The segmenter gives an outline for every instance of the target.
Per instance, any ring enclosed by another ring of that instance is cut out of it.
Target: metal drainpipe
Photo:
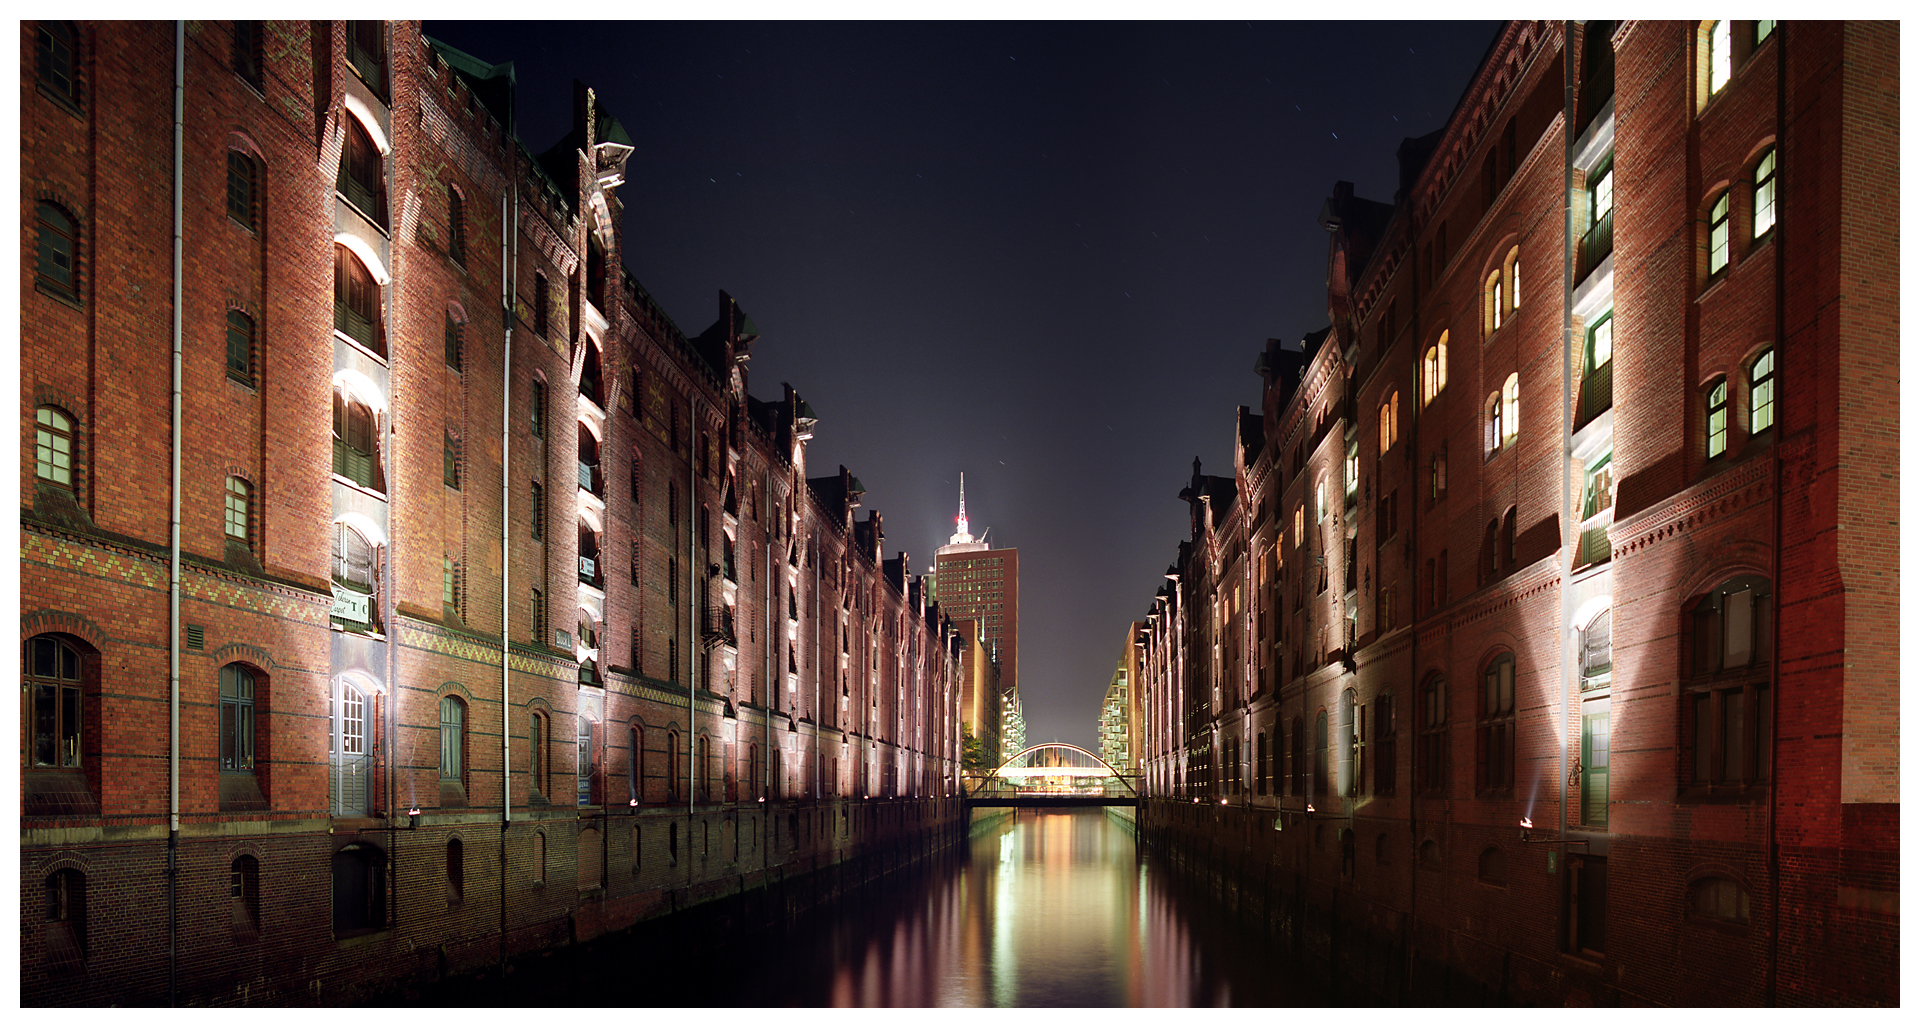
[[[394,395],[394,379],[390,371],[387,384],[387,440],[380,455],[386,466],[388,542],[382,555],[385,571],[381,602],[385,630],[387,666],[382,713],[381,758],[384,764],[386,827],[388,831],[386,873],[389,880],[386,892],[388,926],[397,923],[398,885],[396,819],[397,791],[396,772],[398,651],[396,580],[394,550],[398,538],[397,505],[392,498],[399,495],[398,464],[394,451],[397,440],[395,422],[399,406]],[[401,247],[396,244],[403,224],[392,224],[388,255],[389,275],[386,303],[386,326],[398,330]],[[398,195],[397,154],[390,152],[383,161],[389,200],[389,220],[393,218],[391,198]],[[402,195],[400,221],[404,222],[405,201]],[[390,341],[399,335],[399,331],[388,331]],[[388,356],[392,360],[394,348],[388,345]],[[393,70],[389,62],[389,79]],[[389,130],[389,147],[393,136]]]
[[[516,315],[513,299],[517,296],[518,202],[517,158],[511,125],[513,105],[510,98],[508,106],[509,127],[506,133],[508,189],[502,196],[502,273],[503,355],[501,453],[501,580],[502,802],[499,843],[499,915],[500,963],[504,967],[506,960],[506,847],[511,818],[510,701],[510,607],[511,551],[509,535],[510,523],[510,463],[513,328]],[[509,218],[509,194],[513,202]]]
[[[166,873],[168,902],[168,1006],[177,1003],[178,941],[178,843],[180,823],[180,597],[181,455],[183,439],[182,310],[184,110],[184,21],[175,21],[173,183],[173,247],[171,339],[172,416],[171,435],[171,485],[169,539],[169,805]]]
[[[690,451],[699,444],[696,429],[698,407],[696,398],[689,403],[689,450],[687,504],[688,551],[687,570],[687,622],[689,630],[688,665],[688,689],[687,772],[688,784],[689,846],[695,801],[694,785],[695,687],[698,636],[696,622],[697,530],[695,522],[696,498],[695,454]],[[688,874],[691,881],[693,861],[688,860]]]
[[[1561,650],[1561,692],[1557,715],[1560,721],[1559,820],[1554,837],[1564,839],[1567,828],[1571,736],[1578,724],[1571,713],[1572,677],[1576,672],[1577,651],[1574,646],[1567,591],[1570,587],[1578,534],[1571,520],[1572,498],[1570,475],[1573,461],[1572,424],[1574,413],[1572,383],[1572,353],[1574,345],[1571,302],[1574,292],[1575,248],[1571,176],[1573,172],[1576,141],[1576,84],[1571,57],[1572,21],[1562,21],[1563,106],[1563,165],[1562,200],[1563,210],[1562,297],[1562,419],[1560,505],[1561,550],[1560,629],[1558,642]],[[1549,850],[1558,852],[1564,864],[1565,845],[1557,843]]]
[[[1773,510],[1774,516],[1772,586],[1773,598],[1771,679],[1769,700],[1771,704],[1768,781],[1767,843],[1770,919],[1765,1003],[1770,1006],[1777,1004],[1780,921],[1780,893],[1777,815],[1779,800],[1779,745],[1780,677],[1781,571],[1784,555],[1783,526],[1783,505],[1784,461],[1782,445],[1785,428],[1776,414],[1776,440],[1773,450]],[[1773,227],[1780,240],[1775,245],[1775,364],[1779,367],[1785,335],[1786,270],[1784,261],[1786,225],[1781,217]],[[1787,23],[1776,24],[1776,122],[1778,138],[1775,148],[1783,148],[1787,129],[1786,82]],[[1782,165],[1780,175],[1783,180],[1793,170]]]

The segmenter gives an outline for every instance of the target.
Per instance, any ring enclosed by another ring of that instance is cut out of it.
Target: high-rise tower
[[[969,531],[962,474],[956,532],[936,551],[933,575],[934,596],[944,612],[956,622],[977,621],[979,628],[976,638],[998,664],[1002,711],[1019,711],[1018,672],[1018,613],[1019,579],[1017,549],[990,549],[983,536],[977,540]],[[1024,731],[1002,731],[1002,760],[1023,748]]]

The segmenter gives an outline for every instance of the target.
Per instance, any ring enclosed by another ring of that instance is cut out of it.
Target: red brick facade
[[[1361,199],[1343,182],[1328,201],[1330,329],[1265,351],[1263,411],[1240,413],[1231,478],[1192,474],[1193,525],[1144,632],[1149,832],[1239,894],[1237,906],[1330,957],[1333,971],[1406,998],[1573,1002],[1700,1005],[1898,1003],[1897,527],[1897,324],[1895,233],[1878,201],[1896,178],[1897,30],[1887,23],[1517,23],[1506,26],[1445,128],[1401,146],[1402,189],[1390,205]]]
[[[901,555],[886,559],[879,514],[860,519],[852,475],[807,478],[812,411],[793,390],[768,403],[747,393],[753,325],[723,293],[715,326],[689,340],[622,269],[619,185],[632,142],[590,90],[578,90],[573,133],[540,155],[507,134],[510,76],[421,36],[417,23],[197,22],[185,24],[180,304],[173,304],[174,25],[22,23],[21,363],[22,997],[26,1003],[321,1002],[409,977],[468,968],[891,847],[924,847],[959,832],[958,638]],[[179,616],[171,616],[172,320],[180,317]],[[178,803],[171,803],[170,647],[178,635]]]

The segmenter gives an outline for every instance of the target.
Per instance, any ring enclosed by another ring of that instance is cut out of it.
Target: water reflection
[[[968,850],[918,872],[904,873],[781,927],[690,950],[683,939],[641,933],[629,939],[608,938],[521,963],[513,977],[424,990],[428,1003],[521,1005],[926,1007],[1267,1006],[1325,1005],[1331,997],[1292,979],[1277,944],[1222,919],[1209,901],[1185,888],[1156,863],[1142,859],[1130,832],[1097,809],[1060,813],[1026,810],[974,838]]]

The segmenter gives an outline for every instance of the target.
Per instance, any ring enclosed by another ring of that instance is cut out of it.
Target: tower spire
[[[966,513],[964,482],[964,471],[960,475],[958,528],[959,535],[964,536],[968,535],[968,521]]]

